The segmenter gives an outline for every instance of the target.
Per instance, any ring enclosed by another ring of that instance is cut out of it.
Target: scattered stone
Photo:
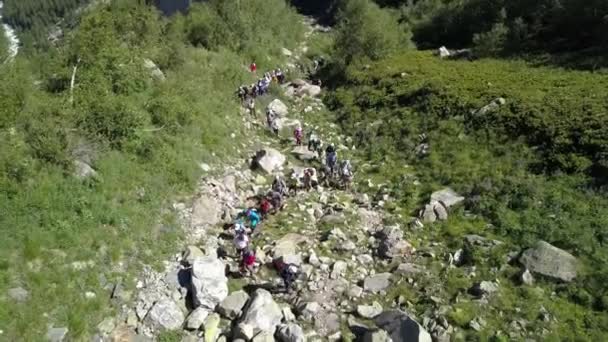
[[[442,204],[447,210],[454,206],[464,201],[465,198],[456,193],[456,192],[449,188],[446,188],[439,191],[433,192],[431,195],[431,202],[438,202]]]
[[[284,117],[288,115],[288,107],[281,100],[277,99],[275,99],[267,106],[267,110],[274,112],[274,114],[280,117]]]
[[[204,163],[202,163],[198,166],[200,166],[201,170],[205,172],[209,172],[211,169],[211,168],[208,164]]]
[[[477,116],[482,116],[490,113],[495,112],[502,106],[506,104],[506,100],[504,98],[500,97],[495,99],[491,102],[485,106],[481,108],[475,112],[473,114]]]
[[[198,330],[203,324],[209,315],[209,311],[207,308],[199,307],[195,309],[195,310],[191,312],[187,319],[186,324],[186,328],[190,330]]]
[[[534,284],[534,278],[531,272],[527,269],[525,269],[521,274],[520,276],[520,280],[522,284],[530,286]]]
[[[245,341],[250,341],[254,336],[254,327],[249,324],[240,323],[234,328],[233,333],[233,338],[237,339],[241,339]]]
[[[423,270],[420,266],[410,263],[401,263],[394,272],[395,274],[404,275],[412,275],[416,274],[424,272],[423,271]]]
[[[327,337],[340,331],[340,324],[341,326],[340,318],[337,314],[333,313],[320,312],[317,316],[314,317],[314,324],[315,330],[319,335],[323,337]]]
[[[362,288],[358,286],[354,285],[352,286],[351,286],[348,292],[348,296],[352,299],[353,298],[360,298],[363,293],[363,288]]]
[[[271,148],[265,148],[265,149],[258,151],[255,156],[252,163],[253,166],[260,169],[268,174],[271,174],[275,171],[279,170],[283,165],[286,161],[286,157],[281,153],[275,149]]]
[[[519,260],[530,272],[537,273],[544,276],[566,282],[572,281],[577,275],[577,259],[569,253],[550,244],[544,241],[539,241],[536,246],[525,251],[522,255]]]
[[[217,338],[221,332],[220,325],[221,317],[216,313],[212,313],[205,319],[204,324],[204,330],[205,342],[216,342]]]
[[[205,196],[201,196],[194,202],[192,210],[191,218],[191,222],[192,226],[211,225],[215,225],[221,223],[221,217],[222,209],[220,204],[216,199]]]
[[[46,340],[50,342],[63,342],[65,339],[69,331],[67,327],[60,327],[58,328],[48,328],[46,336]]]
[[[163,81],[166,79],[164,74],[156,64],[151,60],[147,58],[143,59],[143,67],[149,71],[151,76],[158,80]]]
[[[402,311],[396,310],[389,311],[385,311],[374,319],[377,326],[387,332],[393,342],[408,342],[412,341],[423,342],[431,342],[432,340],[430,335],[419,323],[415,321]]]
[[[333,279],[337,279],[345,273],[348,267],[347,263],[343,261],[337,261],[333,264],[332,268],[332,272],[330,276]]]
[[[286,57],[291,57],[293,53],[289,49],[285,48],[282,48],[281,50],[282,54]]]
[[[409,254],[412,250],[412,246],[407,241],[403,240],[403,233],[399,226],[390,226],[384,228],[378,235],[380,242],[378,249],[378,255],[384,258],[392,258]]]
[[[243,290],[234,292],[227,297],[219,304],[218,308],[218,312],[225,317],[232,320],[238,317],[238,316],[249,299],[249,295]]]
[[[74,166],[74,176],[79,179],[83,180],[90,177],[96,177],[97,173],[89,164],[79,160],[76,160],[73,162]]]
[[[96,294],[94,292],[88,291],[86,292],[85,293],[85,298],[90,300],[96,298]]]
[[[298,159],[304,161],[309,161],[314,160],[318,158],[318,154],[317,152],[308,150],[307,146],[297,146],[292,149],[291,153]],[[318,182],[318,181],[317,177],[316,172],[312,180],[313,184]]]
[[[307,340],[302,329],[300,326],[294,323],[282,325],[277,329],[277,337],[280,342],[303,342]]]
[[[289,306],[286,306],[282,308],[283,320],[285,322],[291,322],[296,320],[296,318],[291,309]]]
[[[259,289],[254,292],[251,302],[245,310],[241,323],[249,324],[254,327],[254,332],[257,333],[263,331],[273,334],[275,332],[276,328],[281,322],[283,315],[281,309],[273,299],[271,294],[267,291],[263,289]]]
[[[303,319],[307,321],[311,321],[321,309],[320,305],[318,303],[314,302],[307,302],[300,306],[298,310],[301,317]]]
[[[147,324],[161,330],[175,330],[181,328],[185,318],[183,313],[175,302],[167,298],[164,298],[155,304],[148,313],[145,319]]]
[[[20,302],[24,302],[28,300],[29,298],[29,292],[23,288],[19,287],[15,288],[12,288],[8,290],[8,295],[13,301]]]
[[[363,289],[367,292],[377,293],[386,290],[390,285],[390,281],[391,273],[381,273],[379,274],[373,275],[365,279]]]
[[[362,340],[362,342],[392,342],[391,338],[386,331],[382,330],[371,330],[366,332]]]
[[[480,297],[484,296],[485,295],[490,295],[498,291],[499,287],[497,283],[486,281],[481,281],[481,282],[474,284],[469,290],[470,293],[475,296]]]
[[[371,319],[377,316],[382,313],[383,309],[381,305],[378,302],[374,301],[372,305],[358,305],[357,308],[357,314],[362,318]]]
[[[201,306],[210,310],[214,310],[216,306],[228,296],[228,280],[225,275],[225,264],[215,256],[210,255],[195,260],[191,270],[192,276],[192,293],[195,306]]]
[[[105,335],[109,335],[115,328],[115,320],[113,317],[109,317],[107,318],[106,318],[101,322],[97,325],[97,329],[100,334]]]
[[[372,264],[373,264],[374,260],[372,256],[368,254],[361,254],[356,257],[357,261],[361,264],[365,266]]]

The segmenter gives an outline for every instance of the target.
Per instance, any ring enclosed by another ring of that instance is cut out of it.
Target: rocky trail
[[[355,340],[370,341],[449,341],[458,329],[449,323],[448,314],[464,292],[483,307],[501,285],[493,279],[480,282],[470,289],[459,289],[455,295],[443,282],[455,268],[472,278],[477,270],[466,262],[470,250],[491,251],[502,243],[475,235],[466,235],[464,243],[471,248],[453,250],[439,242],[413,238],[409,232],[421,231],[426,224],[447,220],[450,211],[466,199],[448,188],[434,192],[420,214],[406,226],[394,224],[384,206],[391,198],[384,187],[355,177],[355,183],[362,182],[378,191],[375,196],[320,186],[311,191],[301,191],[287,199],[285,209],[263,221],[260,233],[252,239],[259,266],[254,277],[241,277],[233,242],[233,232],[227,228],[242,210],[254,205],[250,198],[266,193],[275,174],[289,175],[293,169],[300,173],[304,166],[314,165],[314,156],[305,149],[295,148],[290,138],[294,125],[302,123],[305,132],[314,125],[304,122],[306,113],[324,109],[318,89],[304,81],[292,81],[282,88],[287,102],[275,98],[270,104],[281,116],[282,129],[278,138],[266,133],[261,118],[253,118],[243,110],[244,129],[262,134],[251,134],[251,145],[241,147],[239,157],[220,166],[201,165],[208,174],[201,180],[197,193],[191,200],[173,204],[183,224],[187,246],[165,262],[162,271],[147,266],[138,280],[135,293],[128,291],[121,283],[109,284],[113,301],[121,315],[103,320],[98,326],[97,341],[150,341],[170,331],[180,332],[181,341],[282,341],[286,342]],[[557,266],[559,277],[572,279],[574,261],[562,251],[542,244],[535,250],[526,251],[523,256],[527,269],[552,277]],[[273,263],[276,259],[299,265],[300,275],[294,292],[286,294]],[[330,129],[316,127],[323,140],[334,142],[345,152],[349,138],[338,134]],[[260,150],[267,151],[258,170],[251,170],[250,157]],[[514,319],[512,337],[522,337],[527,322]],[[473,330],[483,329],[485,322],[481,317],[468,323]],[[48,331],[52,340],[61,341],[65,332],[56,330]],[[291,57],[295,63],[306,46],[305,42]],[[531,273],[527,270],[521,275],[524,282],[534,282]],[[326,29],[310,25],[310,32]]]

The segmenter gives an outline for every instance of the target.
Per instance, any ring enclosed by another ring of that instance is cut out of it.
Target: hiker
[[[242,102],[244,102],[246,98],[247,94],[247,88],[244,86],[240,86],[237,91],[237,95],[241,101]]]
[[[350,160],[345,160],[342,164],[340,169],[340,173],[342,184],[345,188],[345,190],[349,188],[352,181],[353,176],[351,162],[350,164]]]
[[[285,80],[285,76],[283,72],[282,72],[280,68],[278,68],[276,74],[276,78],[279,84],[283,84]]]
[[[266,119],[268,127],[272,130],[272,124],[276,116],[274,112],[274,111],[269,108],[267,108],[266,113]]]
[[[253,83],[250,88],[250,97],[252,98],[256,98],[258,94],[259,90],[259,89],[256,83]]]
[[[320,152],[321,145],[321,141],[314,130],[309,133],[308,138],[308,150],[314,152]]]
[[[286,293],[290,293],[292,290],[292,288],[299,275],[299,271],[298,267],[294,264],[286,264],[282,262],[278,266],[279,274],[283,281]]]
[[[317,171],[313,168],[306,168],[304,171],[303,181],[304,187],[307,191],[311,190],[313,187],[313,180],[315,175],[315,171]]]
[[[276,175],[272,185],[272,188],[273,192],[277,192],[281,195],[286,195],[288,190],[287,187],[285,180],[280,176]]]
[[[269,213],[272,205],[270,201],[269,201],[267,197],[263,197],[260,203],[260,212],[262,219],[265,219]]]
[[[248,109],[251,116],[255,118],[256,116],[255,103],[255,99],[252,97],[250,97],[247,104],[247,109]]]
[[[302,141],[303,133],[301,125],[298,124],[294,130],[294,136],[297,147],[302,145]]]
[[[252,62],[250,65],[250,70],[253,74],[254,73],[257,71],[257,66],[255,62]]]
[[[271,124],[271,129],[273,133],[277,136],[279,136],[280,126],[278,118],[274,117]]]
[[[274,213],[276,213],[280,210],[281,210],[283,206],[282,202],[283,200],[283,196],[280,192],[276,191],[271,191],[270,196],[269,194],[271,205],[272,203]]]
[[[252,232],[254,232],[258,225],[260,221],[260,217],[256,209],[250,208],[238,214],[238,217],[243,217],[243,216],[247,218],[249,222],[249,226]]]
[[[243,252],[241,256],[240,267],[240,272],[246,276],[253,276],[256,259],[256,257],[255,252],[250,249],[251,248],[246,248]]]
[[[333,176],[336,170],[337,158],[337,153],[334,144],[330,144],[326,149],[326,166],[330,172],[330,176],[334,177]]]
[[[238,257],[242,256],[243,252],[248,248],[249,244],[249,238],[244,230],[242,230],[237,232],[235,237],[233,241],[234,243],[237,254]]]
[[[289,177],[288,190],[289,194],[296,194],[300,184],[300,179],[298,176],[298,175],[295,170],[294,170],[290,178]]]
[[[242,232],[246,232],[246,228],[242,221],[240,220],[234,223],[235,236]]]

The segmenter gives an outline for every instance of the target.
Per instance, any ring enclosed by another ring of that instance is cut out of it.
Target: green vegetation
[[[8,41],[5,34],[4,29],[4,28],[0,26],[0,61],[5,61],[8,56]]]
[[[200,174],[199,163],[219,160],[234,151],[240,137],[244,139],[237,104],[233,97],[236,86],[253,80],[246,67],[253,57],[264,55],[257,62],[261,71],[282,63],[279,47],[293,48],[303,32],[299,19],[281,0],[255,0],[247,2],[249,12],[226,11],[223,20],[229,20],[235,26],[226,26],[220,31],[199,32],[197,37],[217,43],[201,48],[193,45],[192,33],[209,23],[200,13],[215,13],[223,6],[234,5],[238,1],[214,1],[194,6],[191,16],[162,19],[152,7],[125,1],[115,1],[108,5],[99,5],[83,17],[79,26],[57,48],[20,57],[14,62],[0,66],[0,137],[5,147],[0,152],[0,207],[5,214],[0,218],[0,293],[5,294],[8,288],[20,286],[31,292],[29,302],[21,304],[0,296],[0,329],[7,340],[36,340],[45,334],[48,325],[67,326],[72,340],[86,340],[101,319],[110,314],[108,285],[120,278],[129,283],[143,263],[157,264],[175,250],[180,230],[170,207],[173,199],[181,193],[190,193]],[[73,177],[75,159],[87,162],[98,172],[96,176],[83,180]],[[266,12],[270,7],[284,20],[254,23],[248,14]],[[166,75],[165,82],[154,78],[144,66],[144,58],[154,61]],[[69,85],[75,65],[77,69],[73,95]],[[96,293],[96,299],[85,299],[86,290]],[[254,36],[241,36],[241,32],[255,32]]]
[[[333,120],[353,139],[357,149],[354,158],[376,167],[361,167],[360,178],[382,179],[390,184],[398,205],[413,216],[433,191],[447,185],[466,195],[467,218],[459,218],[463,213],[454,213],[449,222],[431,230],[440,229],[436,234],[426,229],[411,236],[424,241],[445,241],[455,249],[462,245],[462,235],[471,233],[494,237],[506,242],[506,246],[486,255],[473,257],[485,263],[476,263],[480,275],[490,275],[490,267],[503,267],[505,254],[510,250],[520,250],[541,239],[574,253],[584,264],[581,276],[572,284],[560,285],[544,282],[545,296],[527,298],[525,293],[508,290],[499,297],[529,315],[542,305],[556,315],[558,337],[594,340],[606,335],[608,316],[602,303],[608,291],[606,284],[608,255],[605,250],[608,219],[608,201],[604,195],[605,155],[608,142],[602,128],[606,118],[606,77],[586,72],[568,72],[556,69],[530,67],[523,62],[477,61],[473,63],[440,60],[429,52],[404,52],[371,64],[368,68],[352,67],[347,69],[343,83],[325,99],[333,113],[317,120]],[[496,111],[476,116],[476,111],[498,97],[504,97],[507,103]],[[471,285],[470,280],[454,274],[447,276],[452,293]],[[460,325],[471,315],[467,303],[451,314],[452,321]],[[502,284],[507,290],[512,287],[516,269],[509,267],[501,274]],[[422,156],[415,152],[423,132],[428,136],[430,155]],[[488,321],[495,329],[508,329],[507,322]],[[547,292],[555,291],[557,296],[549,300]]]

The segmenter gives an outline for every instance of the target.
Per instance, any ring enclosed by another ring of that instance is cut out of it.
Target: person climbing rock
[[[330,178],[333,177],[336,171],[337,157],[337,153],[334,144],[330,144],[326,149],[326,166],[328,169],[328,171]]]
[[[244,230],[237,232],[235,237],[233,241],[235,246],[236,251],[236,255],[240,257],[247,248],[248,248],[249,244],[249,238]]]
[[[307,191],[310,191],[313,187],[314,186],[313,181],[315,174],[316,170],[313,168],[306,168],[304,171],[303,181],[304,187]]]
[[[283,281],[285,290],[288,294],[293,290],[294,284],[298,277],[299,271],[298,267],[294,264],[289,264],[281,263],[278,267],[280,276]]]
[[[260,212],[262,219],[266,219],[267,215],[269,214],[272,207],[272,205],[268,198],[267,197],[263,197],[260,202]]]
[[[255,252],[250,249],[251,248],[246,248],[243,252],[241,257],[240,268],[240,272],[246,276],[254,276],[255,271],[255,267],[256,257]]]
[[[288,191],[287,185],[282,176],[276,175],[274,179],[272,184],[272,188],[273,192],[276,192],[282,195],[287,195]]]
[[[249,226],[252,232],[256,232],[255,231],[260,221],[260,218],[259,214],[256,209],[252,208],[250,208],[238,214],[238,217],[245,217],[249,222]]]
[[[309,133],[308,138],[308,150],[314,152],[320,152],[321,142],[321,141],[315,131],[314,130]]]
[[[340,176],[342,184],[345,189],[349,189],[352,181],[353,176],[352,167],[350,161],[351,160],[345,160],[342,164],[340,170]]]
[[[298,124],[294,130],[294,134],[295,142],[297,146],[301,146],[302,145],[302,141],[303,133],[301,125]]]

